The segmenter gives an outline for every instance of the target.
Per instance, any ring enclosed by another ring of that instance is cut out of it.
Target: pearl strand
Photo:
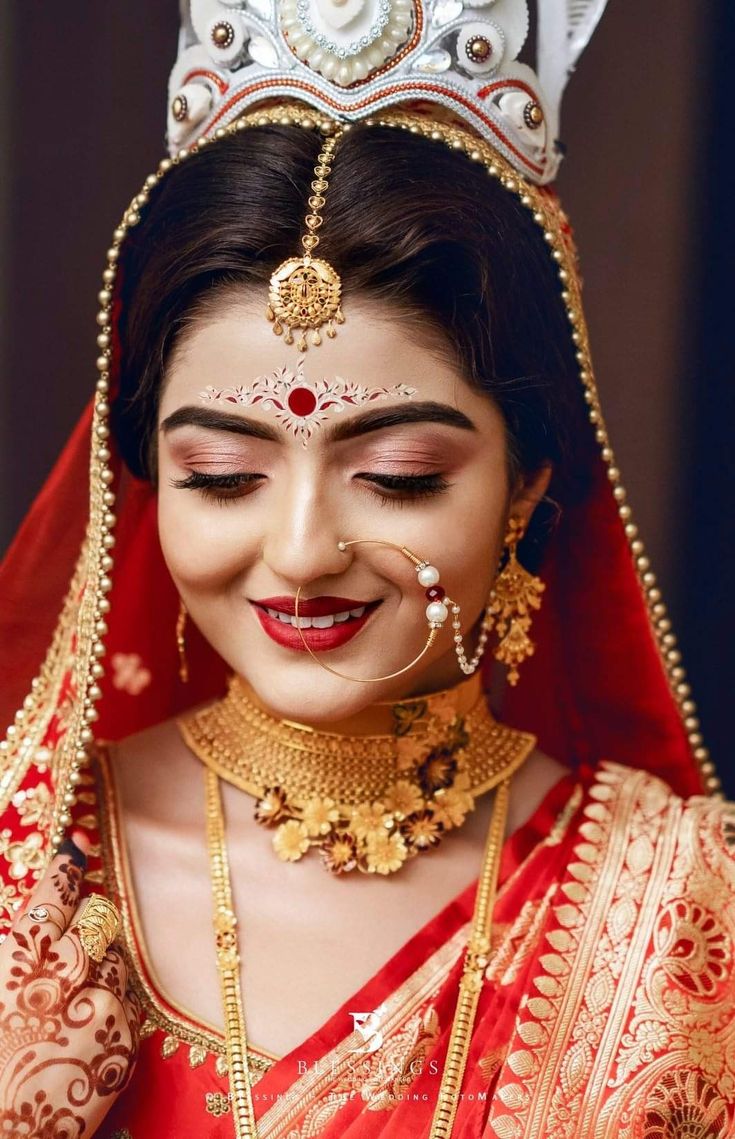
[[[458,604],[450,602],[452,607],[455,651],[457,656],[460,668],[465,675],[470,675],[476,670],[483,655],[488,637],[493,624],[493,618],[488,604],[483,616],[478,644],[472,659],[468,662],[463,644],[459,614],[461,609]]]

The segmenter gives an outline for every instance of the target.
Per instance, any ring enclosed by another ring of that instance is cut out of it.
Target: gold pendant
[[[297,347],[303,352],[307,347],[306,332],[313,329],[312,344],[321,344],[320,328],[326,323],[326,335],[331,339],[336,335],[335,322],[341,324],[345,320],[340,307],[341,279],[329,263],[323,260],[306,256],[287,259],[271,275],[267,317],[273,324],[274,332],[279,335],[285,331],[285,341],[288,345],[294,342],[293,331],[301,330]]]

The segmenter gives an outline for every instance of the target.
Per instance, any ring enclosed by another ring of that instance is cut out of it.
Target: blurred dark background
[[[729,715],[735,648],[735,608],[731,590],[735,560],[733,303],[729,277],[734,261],[729,148],[733,94],[729,47],[735,40],[735,7],[727,1],[613,0],[568,89],[561,122],[568,151],[559,186],[575,228],[585,276],[586,308],[604,407],[634,513],[673,617],[700,712],[705,741],[733,794]],[[96,294],[110,233],[137,186],[162,157],[166,82],[176,52],[177,0],[126,0],[125,5],[76,0],[61,7],[38,0],[0,0],[0,554],[5,549],[95,383]]]

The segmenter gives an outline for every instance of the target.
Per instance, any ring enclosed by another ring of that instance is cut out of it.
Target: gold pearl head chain
[[[297,345],[300,351],[306,351],[308,346],[307,331],[312,330],[311,342],[315,345],[321,344],[320,328],[326,323],[326,336],[333,339],[336,335],[335,324],[345,323],[341,307],[341,277],[327,260],[313,257],[313,253],[320,241],[319,230],[323,223],[323,208],[336,145],[344,130],[338,127],[324,142],[315,167],[308,204],[311,211],[305,217],[306,232],[301,239],[303,254],[299,257],[292,257],[281,263],[271,276],[268,304],[266,314],[277,336],[285,333],[284,339],[287,344],[294,343],[294,329],[299,333]]]

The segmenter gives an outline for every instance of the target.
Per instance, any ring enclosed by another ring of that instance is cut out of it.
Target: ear
[[[547,492],[553,473],[553,464],[546,462],[533,471],[524,473],[519,476],[516,487],[509,504],[509,515],[519,518],[523,522],[524,533],[528,528],[530,521],[536,507]]]

